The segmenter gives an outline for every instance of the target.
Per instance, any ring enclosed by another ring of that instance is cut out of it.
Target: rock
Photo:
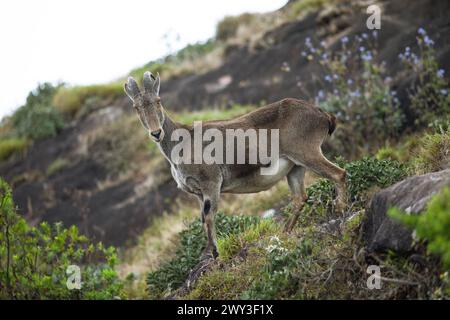
[[[382,190],[374,195],[368,208],[362,226],[362,238],[365,243],[368,252],[381,252],[389,250],[393,250],[399,253],[406,253],[412,249],[412,231],[401,224],[387,216],[387,210],[392,207],[397,207],[411,214],[420,214],[426,207],[426,205],[432,196],[437,193],[446,185],[450,185],[450,169],[408,178],[388,188]]]

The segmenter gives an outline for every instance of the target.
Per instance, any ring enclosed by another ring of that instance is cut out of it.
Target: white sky
[[[168,34],[172,49],[178,49],[189,43],[206,40],[214,35],[217,22],[225,15],[234,15],[245,12],[265,12],[280,8],[287,0],[155,0],[77,0],[11,0],[0,2],[0,119],[24,103],[28,92],[36,87],[37,83],[48,81],[53,82],[62,81],[72,84],[88,84],[108,82],[126,74],[130,70],[162,56],[168,53],[167,41],[163,37]]]

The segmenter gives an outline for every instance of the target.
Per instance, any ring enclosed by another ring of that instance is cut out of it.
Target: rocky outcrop
[[[402,253],[410,251],[412,246],[412,233],[409,229],[387,216],[388,209],[392,207],[396,207],[401,209],[410,214],[419,214],[424,211],[428,202],[433,195],[437,193],[445,186],[450,184],[450,169],[408,178],[375,194],[366,212],[366,216],[363,222],[362,229],[362,237],[366,245],[368,252],[377,252],[391,250]]]

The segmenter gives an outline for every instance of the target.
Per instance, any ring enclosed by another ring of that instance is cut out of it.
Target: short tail
[[[328,117],[329,127],[328,134],[331,136],[334,131],[335,131],[337,123],[336,121],[336,117],[332,114],[330,113],[326,113],[326,114]]]

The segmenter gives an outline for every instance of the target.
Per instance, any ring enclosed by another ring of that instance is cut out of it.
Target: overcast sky
[[[62,81],[72,84],[90,84],[107,82],[124,75],[133,68],[160,57],[168,53],[168,42],[174,51],[188,44],[206,40],[214,35],[217,22],[225,15],[234,15],[245,12],[266,12],[280,8],[288,0],[163,0],[159,1],[129,0],[12,0],[0,2],[0,118],[11,113],[14,109],[23,104],[29,91],[35,88],[37,83],[46,81],[55,82]],[[168,40],[164,40],[164,35],[168,35]]]

